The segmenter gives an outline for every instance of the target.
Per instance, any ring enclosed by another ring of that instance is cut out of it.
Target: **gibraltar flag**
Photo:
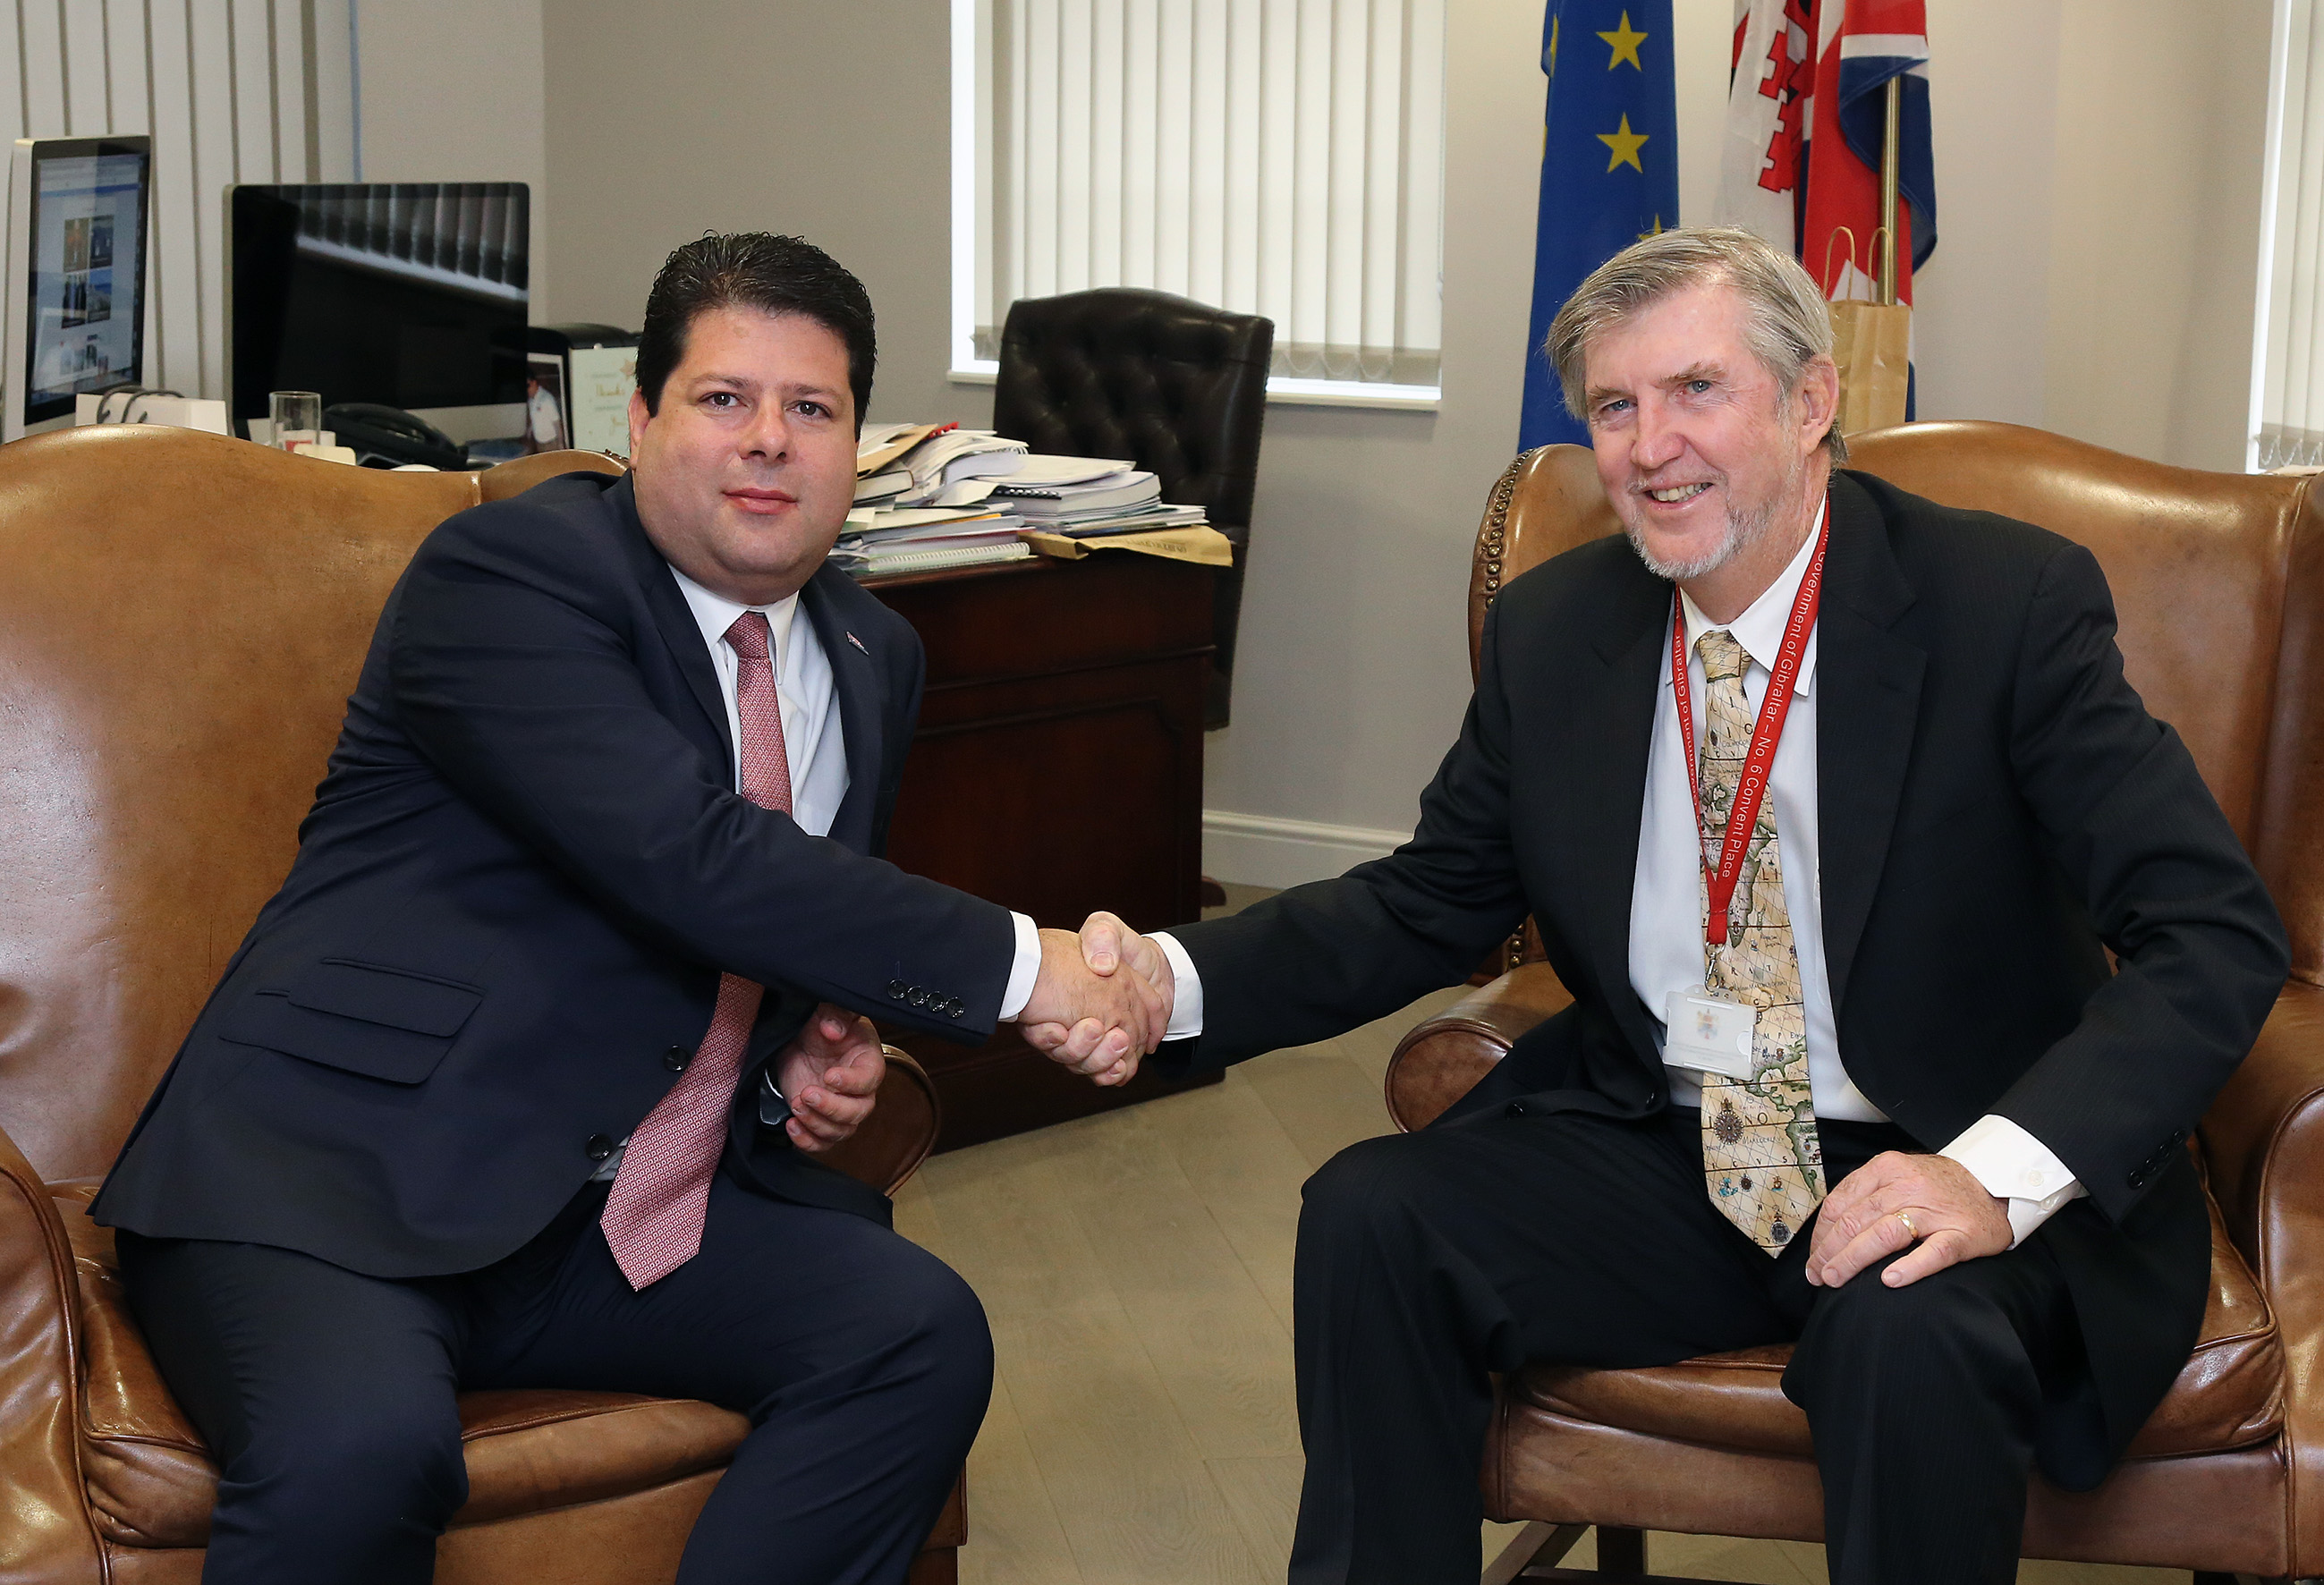
[[[1831,299],[1873,296],[1873,235],[1879,225],[1879,192],[1886,83],[1903,80],[1899,146],[1899,207],[1896,244],[1898,300],[1912,301],[1911,276],[1936,245],[1936,224],[1928,90],[1925,0],[1817,0],[1813,108],[1807,119],[1806,195],[1798,253]]]
[[[1729,98],[1722,143],[1720,183],[1714,218],[1718,224],[1742,227],[1788,252],[1796,250],[1805,164],[1808,109],[1816,65],[1810,51],[1814,0],[1736,0]]]

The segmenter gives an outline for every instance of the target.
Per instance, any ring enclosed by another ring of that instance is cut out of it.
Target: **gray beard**
[[[1641,531],[1625,516],[1622,521],[1625,535],[1646,568],[1656,576],[1676,583],[1710,575],[1766,536],[1773,523],[1779,506],[1794,495],[1803,467],[1794,470],[1766,503],[1755,511],[1740,512],[1729,506],[1725,532],[1717,545],[1695,557],[1675,561],[1658,558],[1648,549]]]
[[[1674,583],[1701,577],[1720,567],[1765,535],[1775,518],[1774,502],[1756,511],[1743,514],[1729,509],[1725,531],[1718,544],[1694,557],[1674,559],[1659,558],[1649,548],[1640,530],[1625,518],[1625,534],[1647,570]]]

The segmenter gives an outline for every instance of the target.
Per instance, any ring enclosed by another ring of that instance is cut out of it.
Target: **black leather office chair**
[[[1208,728],[1226,725],[1240,596],[1274,329],[1269,318],[1228,312],[1155,290],[1108,288],[1013,303],[1003,327],[992,428],[1041,453],[1126,458],[1157,475],[1165,502],[1201,505],[1235,547],[1234,567],[1217,573],[1214,587],[1214,662],[1204,716]]]

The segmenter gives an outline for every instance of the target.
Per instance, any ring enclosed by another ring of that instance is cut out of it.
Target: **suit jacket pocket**
[[[281,986],[248,996],[228,1014],[218,1032],[226,1040],[260,1046],[366,1076],[405,1084],[421,1083],[431,1074],[484,995],[480,989],[412,972],[343,959],[327,959],[301,970]]]

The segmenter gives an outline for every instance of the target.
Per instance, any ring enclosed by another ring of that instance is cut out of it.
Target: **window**
[[[1110,285],[1150,287],[1274,320],[1274,396],[1294,400],[1434,406],[1439,385],[1444,0],[954,0],[954,373],[977,378],[995,370],[1001,327],[1013,300]]]
[[[2319,27],[2314,0],[2278,0],[2274,19],[2254,355],[2253,410],[2246,466],[2258,470],[2290,465],[2324,465],[2324,324],[2319,324],[2319,298],[2324,298],[2324,27]]]
[[[15,138],[150,134],[153,140],[152,240],[148,290],[153,310],[145,366],[148,382],[198,396],[226,397],[226,252],[224,189],[230,184],[345,180],[354,177],[356,148],[352,5],[346,0],[208,0],[197,5],[34,4],[0,4],[0,144]],[[0,266],[14,243],[0,226]]]

